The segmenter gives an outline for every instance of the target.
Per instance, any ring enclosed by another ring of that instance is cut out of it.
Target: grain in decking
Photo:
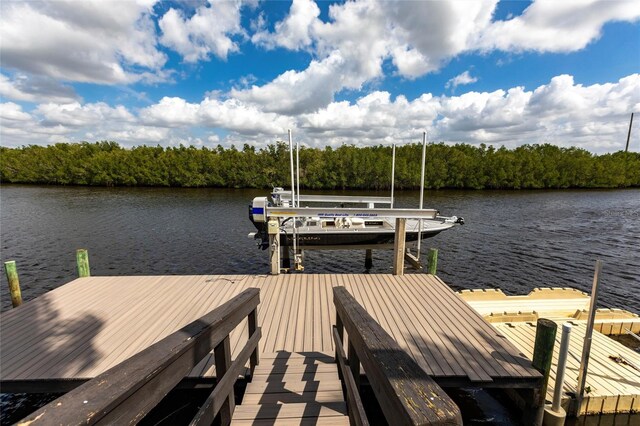
[[[220,276],[93,277],[76,280],[18,308],[2,314],[3,330],[7,323],[30,331],[25,333],[7,331],[0,336],[3,385],[30,382],[36,388],[39,381],[48,380],[52,388],[66,380],[83,381],[96,375],[138,352],[153,342],[234,296],[249,286],[261,288],[261,304],[258,310],[258,322],[264,332],[259,352],[288,351],[334,353],[330,327],[335,323],[335,311],[331,296],[333,286],[344,285],[367,310],[428,373],[441,382],[500,385],[515,381],[532,384],[540,376],[522,363],[518,350],[470,308],[439,279],[425,274],[407,275],[403,277],[388,275],[322,275],[300,274],[272,276]],[[212,356],[204,360],[190,373],[190,377],[211,377],[215,375],[214,360]],[[242,336],[248,336],[246,321],[230,335],[231,352],[238,353]]]

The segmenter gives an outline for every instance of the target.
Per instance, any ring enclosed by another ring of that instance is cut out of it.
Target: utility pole
[[[634,114],[632,111],[631,115],[627,138],[625,152],[628,152],[629,145],[632,126]]]

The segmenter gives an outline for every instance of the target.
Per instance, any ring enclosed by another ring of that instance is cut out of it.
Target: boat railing
[[[258,347],[262,331],[257,325],[257,308],[260,301],[258,288],[249,288],[222,305],[184,327],[43,407],[22,420],[19,424],[39,425],[68,424],[130,424],[139,422],[213,349],[214,353],[217,382],[213,390],[192,421],[192,425],[211,424],[219,413],[222,424],[229,424],[234,410],[234,386],[239,375],[245,371],[248,361],[252,373],[259,360]],[[246,317],[248,321],[249,339],[234,361],[231,359],[230,334]]]
[[[301,194],[295,197],[297,201],[299,197],[299,202],[324,203],[338,203],[367,204],[373,204],[392,205],[392,197],[359,196],[349,196],[327,195],[305,195]],[[291,197],[290,192],[288,193],[280,193],[281,200],[290,201]]]
[[[333,292],[336,311],[336,324],[333,329],[333,336],[336,347],[336,358],[339,364],[341,376],[345,384],[349,417],[351,425],[367,425],[368,423],[359,395],[360,367],[362,365],[369,383],[386,419],[389,424],[406,425],[462,425],[460,410],[447,394],[434,381],[396,342],[344,287],[334,287]],[[345,330],[348,338],[348,359],[345,353],[343,343]]]
[[[438,211],[433,209],[414,209],[352,208],[301,207],[278,207],[268,206],[265,210],[265,216],[274,218],[303,217],[336,218],[334,217],[388,218],[420,219],[433,220],[438,216]]]

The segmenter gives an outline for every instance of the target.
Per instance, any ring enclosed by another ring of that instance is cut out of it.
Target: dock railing
[[[351,425],[367,425],[368,421],[359,396],[360,365],[362,365],[369,383],[389,424],[400,425],[462,425],[460,410],[447,394],[427,374],[368,313],[344,287],[334,287],[333,292],[336,311],[336,324],[333,330],[333,335],[336,346],[336,358],[339,364],[341,376],[345,384],[348,410]],[[345,330],[347,334],[348,346],[348,361],[346,358],[343,345]]]
[[[260,302],[259,289],[251,287],[198,319],[38,410],[18,423],[31,425],[88,424],[134,424],[142,420],[213,348],[214,352],[217,384],[192,421],[192,425],[211,424],[219,413],[222,425],[229,425],[234,409],[234,384],[248,362],[252,373],[259,361],[258,346],[261,336],[261,330],[257,325],[257,308]],[[249,338],[244,347],[232,363],[229,334],[246,318],[248,319]]]

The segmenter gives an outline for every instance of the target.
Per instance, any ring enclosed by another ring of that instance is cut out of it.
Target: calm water
[[[23,296],[26,302],[75,278],[75,248],[89,248],[92,275],[205,274],[268,273],[267,252],[258,250],[247,234],[255,230],[247,217],[247,206],[252,197],[266,195],[266,191],[246,190],[86,188],[3,186],[0,190],[0,261],[17,260]],[[604,264],[601,286],[600,306],[624,308],[639,313],[640,308],[640,190],[609,191],[484,192],[454,191],[427,192],[425,206],[439,209],[444,215],[465,216],[466,224],[428,240],[424,246],[439,248],[439,275],[456,289],[498,287],[511,294],[522,294],[540,286],[568,286],[590,291],[595,260],[602,259]],[[456,402],[464,407],[465,423],[505,425],[516,423],[517,415],[505,410],[508,406],[489,393],[477,390],[459,390],[453,395]],[[307,272],[364,272],[364,251],[306,252],[305,267]],[[52,399],[56,395],[30,396],[1,394],[0,399],[0,424],[15,421]],[[373,273],[391,272],[392,250],[374,251]],[[415,207],[418,203],[418,192],[397,194],[396,207]],[[10,308],[6,279],[3,273],[0,285],[2,311]]]
[[[151,189],[3,186],[0,191],[1,261],[17,260],[24,300],[29,300],[75,278],[75,248],[89,248],[92,275],[200,274],[267,273],[269,269],[266,252],[258,250],[247,234],[255,230],[247,218],[247,206],[252,197],[265,195],[265,191],[204,189]],[[604,261],[600,304],[640,312],[640,190],[635,190],[508,192],[436,191],[425,194],[425,207],[438,208],[442,214],[464,216],[467,223],[426,241],[426,246],[439,248],[439,274],[454,288],[477,288],[498,287],[511,294],[526,293],[537,286],[568,286],[590,291],[595,259]],[[364,251],[307,252],[304,263],[307,272],[364,272]],[[391,272],[392,250],[374,251],[374,273]],[[417,206],[417,192],[397,194],[397,207]],[[2,273],[1,293],[2,311],[10,307],[6,279]]]

